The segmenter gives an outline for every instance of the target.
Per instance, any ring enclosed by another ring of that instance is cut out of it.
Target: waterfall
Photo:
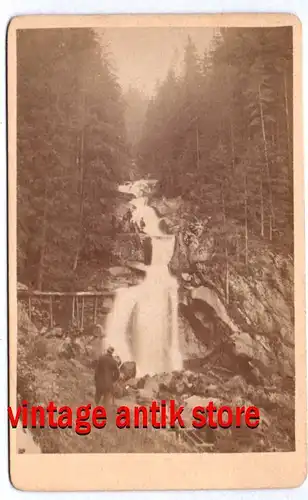
[[[136,362],[138,376],[182,369],[182,359],[179,346],[178,329],[178,287],[177,280],[169,274],[168,265],[173,253],[174,245],[174,236],[164,235],[159,228],[159,219],[153,209],[146,204],[147,198],[141,195],[146,181],[139,181],[118,187],[120,191],[132,193],[135,197],[132,202],[134,208],[133,217],[138,223],[142,216],[146,225],[145,231],[152,240],[152,260],[151,265],[147,267],[145,278],[141,284],[127,288],[122,288],[117,290],[113,307],[107,319],[107,327],[106,332],[108,344],[112,345],[123,361],[132,360]]]

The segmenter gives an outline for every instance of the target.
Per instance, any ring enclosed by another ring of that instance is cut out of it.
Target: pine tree
[[[80,259],[89,259],[104,247],[104,240],[113,208],[110,200],[117,184],[124,176],[123,167],[127,152],[124,117],[124,105],[120,88],[106,56],[92,29],[50,29],[21,31],[18,36],[18,110],[17,139],[18,162],[17,171],[18,195],[18,271],[20,279],[38,288],[75,286]],[[102,200],[106,200],[106,211],[102,213]]]

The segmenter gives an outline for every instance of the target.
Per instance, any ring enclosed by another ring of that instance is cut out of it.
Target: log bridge
[[[92,303],[92,320],[94,325],[97,319],[98,309],[99,307],[101,313],[108,313],[111,307],[104,307],[104,299],[113,299],[116,291],[90,291],[68,292],[38,291],[22,290],[17,290],[17,298],[27,303],[27,305],[29,320],[31,323],[32,309],[33,301],[38,301],[48,303],[49,307],[49,314],[50,328],[55,327],[54,318],[54,306],[57,299],[62,299],[69,300],[71,304],[71,320],[73,324],[75,323],[77,327],[82,329],[84,326],[85,310],[89,304],[89,302]],[[103,301],[103,305],[98,303]]]

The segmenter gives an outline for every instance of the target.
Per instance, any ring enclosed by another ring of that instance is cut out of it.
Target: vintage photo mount
[[[293,26],[293,98],[294,120],[293,136],[294,148],[293,164],[294,192],[294,264],[296,399],[295,421],[296,425],[296,451],[283,453],[171,454],[39,454],[17,454],[16,433],[10,427],[10,479],[16,489],[36,491],[159,490],[238,489],[274,488],[297,487],[304,481],[306,476],[306,415],[306,351],[305,328],[305,255],[304,220],[304,175],[303,152],[302,97],[302,79],[301,24],[297,16],[286,14],[242,14],[183,15],[147,15],[23,16],[12,19],[8,29],[8,166],[9,264],[9,404],[16,409],[17,335],[17,299],[16,295],[17,279],[16,263],[17,257],[16,225],[17,215],[16,173],[17,167],[16,141],[17,105],[17,71],[16,38],[19,29],[90,27],[204,27],[248,27]]]

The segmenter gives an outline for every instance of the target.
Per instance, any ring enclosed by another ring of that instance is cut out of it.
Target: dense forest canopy
[[[118,183],[125,178],[125,166],[129,156],[124,119],[125,107],[120,86],[110,66],[107,52],[90,29],[21,30],[18,34],[18,137],[17,141],[18,159],[18,263],[19,279],[40,289],[55,286],[72,287],[80,261],[86,261],[104,253],[104,235],[109,233],[112,198]]]
[[[247,267],[249,260],[249,248],[267,245],[289,253],[293,251],[292,78],[292,28],[237,28],[221,29],[215,36],[209,49],[203,54],[199,54],[190,36],[183,53],[183,70],[180,75],[171,67],[164,81],[157,83],[155,95],[150,99],[131,86],[124,95],[111,64],[104,38],[98,40],[92,29],[59,29],[20,31],[18,35],[18,265],[19,279],[40,289],[53,286],[67,288],[74,286],[80,265],[96,259],[100,265],[106,252],[105,236],[109,234],[117,184],[132,177],[152,176],[159,179],[160,190],[157,196],[180,197],[202,221],[211,217],[212,234],[216,234],[217,254],[228,262],[230,258]]]
[[[292,253],[293,210],[292,125],[292,28],[242,28],[222,29],[214,38],[210,49],[204,54],[198,53],[190,36],[184,51],[184,70],[180,76],[176,75],[172,67],[149,104],[142,138],[139,144],[140,166],[141,170],[159,178],[161,182],[161,194],[168,197],[180,196],[193,205],[195,213],[212,217],[218,231],[229,240],[226,247],[244,249],[244,259],[248,260],[248,243],[250,238],[259,238]]]

